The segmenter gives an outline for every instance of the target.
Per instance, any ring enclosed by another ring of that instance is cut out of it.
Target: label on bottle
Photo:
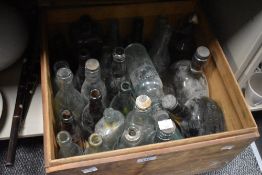
[[[155,160],[157,159],[157,156],[150,156],[152,157],[148,157],[137,159],[137,163],[142,163]]]
[[[169,129],[174,127],[173,122],[171,119],[165,119],[167,120],[158,121],[158,125],[160,130],[164,130]]]
[[[97,171],[98,170],[97,167],[92,167],[85,169],[81,170],[83,174],[84,173],[85,174]]]

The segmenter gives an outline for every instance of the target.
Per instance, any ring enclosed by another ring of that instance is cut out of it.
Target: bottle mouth
[[[99,89],[92,89],[90,92],[90,98],[93,99],[97,99],[101,98],[101,93]]]
[[[72,139],[70,135],[67,131],[60,131],[57,135],[57,141],[59,145],[62,145],[68,143],[72,141]]]
[[[97,59],[88,59],[85,64],[85,68],[91,71],[95,71],[99,69],[100,65]]]
[[[59,68],[57,72],[57,77],[62,80],[70,79],[72,77],[72,73],[70,69],[69,68],[61,67],[63,68]]]
[[[113,55],[113,60],[117,62],[124,62],[125,60],[125,52],[124,48],[120,47],[116,47],[113,51],[112,57]]]
[[[170,94],[166,95],[161,99],[161,101],[162,107],[166,109],[173,110],[177,105],[177,101],[174,95]]]
[[[62,113],[62,120],[67,123],[71,121],[72,121],[73,118],[70,111],[68,110],[64,110]]]
[[[124,91],[130,91],[131,89],[131,84],[127,81],[125,81],[121,83],[121,90]]]
[[[150,98],[151,97],[149,97],[146,95],[141,95],[137,97],[136,100],[136,107],[141,110],[146,110],[151,107],[152,102]]]
[[[89,144],[92,146],[100,146],[102,143],[102,136],[98,134],[94,133],[90,135],[89,140]]]
[[[138,141],[141,137],[141,133],[139,129],[135,127],[129,127],[126,132],[125,135],[125,139],[131,142],[133,142]]]

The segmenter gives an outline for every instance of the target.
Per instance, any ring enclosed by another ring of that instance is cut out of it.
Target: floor
[[[251,145],[254,153],[258,162],[259,166],[262,172],[262,158],[261,160],[262,154],[262,111],[255,111],[257,112],[252,112],[252,113],[257,124],[260,135],[260,136],[255,142],[255,144]]]

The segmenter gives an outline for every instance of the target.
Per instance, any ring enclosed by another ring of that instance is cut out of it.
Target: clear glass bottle
[[[182,139],[183,137],[181,133],[177,128],[175,122],[170,119],[170,114],[166,111],[161,108],[161,106],[158,106],[154,108],[154,109],[152,117],[153,117],[156,123],[156,133],[155,142],[162,142],[171,140],[175,140]]]
[[[84,139],[88,139],[89,135],[93,133],[95,128],[95,124],[103,117],[103,113],[105,108],[102,102],[102,95],[99,89],[93,89],[90,91],[90,95],[89,102],[84,109],[82,115],[82,120],[81,124],[82,136]]]
[[[128,81],[125,81],[121,83],[121,89],[118,93],[112,100],[110,104],[110,107],[121,112],[125,117],[131,111],[132,111],[135,105],[135,100],[132,92],[131,85]]]
[[[65,131],[69,132],[70,136],[71,134],[72,140],[75,143],[79,143],[80,139],[80,131],[78,126],[75,121],[74,117],[70,111],[69,110],[66,110],[62,111],[61,117],[60,121],[61,119],[61,130],[65,130]]]
[[[69,63],[68,62],[64,60],[59,60],[61,61],[56,61],[53,65],[53,82],[52,80],[53,88],[53,93],[56,94],[59,89],[57,80],[56,76],[57,72],[60,68],[70,68],[69,65]]]
[[[85,64],[86,62],[90,57],[88,50],[81,48],[78,57],[78,68],[75,75],[73,80],[75,88],[80,92],[81,92],[81,88],[83,83],[85,79]]]
[[[94,59],[89,59],[86,61],[85,68],[85,81],[84,81],[81,89],[81,93],[87,103],[89,100],[89,96],[91,89],[99,89],[102,95],[102,101],[104,106],[106,106],[107,102],[107,92],[106,87],[104,82],[101,78],[100,66],[98,60]]]
[[[115,148],[118,141],[123,132],[125,119],[122,113],[118,111],[111,108],[106,108],[104,111],[103,116],[97,123],[95,126],[95,133],[96,133],[102,136],[103,142],[105,146],[106,144],[108,148],[112,150],[113,149]]]
[[[57,142],[60,148],[59,150],[58,157],[60,158],[64,158],[74,156],[82,155],[83,153],[82,149],[76,144],[72,142],[72,138],[68,132],[66,131],[60,131],[57,135]]]
[[[167,69],[170,63],[170,59],[168,47],[170,39],[172,34],[172,30],[170,25],[166,24],[163,26],[159,27],[159,32],[155,38],[153,42],[152,47],[150,51],[150,56],[155,67],[159,74],[162,75]]]
[[[191,99],[187,101],[185,105],[190,115],[188,115],[186,119],[182,121],[181,125],[188,137],[204,135],[225,131],[225,124],[223,112],[219,106],[215,101],[210,98],[202,96],[201,98],[200,96]]]
[[[185,104],[188,99],[198,96],[209,96],[208,83],[205,75],[202,70],[202,68],[207,61],[210,54],[209,49],[203,46],[199,46],[201,47],[198,47],[193,57],[191,62],[187,60],[182,60],[176,63],[172,68],[173,75],[172,80],[176,98],[177,98],[179,104]]]
[[[97,153],[100,152],[108,150],[104,145],[103,142],[102,136],[96,133],[93,133],[93,135],[92,133],[88,139],[88,143],[89,147],[87,147],[84,153],[87,154]]]
[[[125,50],[127,61],[127,70],[132,84],[134,88],[135,92],[137,96],[142,95],[146,95],[150,97],[153,103],[158,103],[160,98],[163,96],[163,85],[161,80],[144,46],[140,44],[136,43],[127,46]]]
[[[110,82],[110,93],[113,97],[114,96],[120,91],[121,87],[121,83],[126,80],[128,80],[126,68],[126,62],[124,48],[120,47],[116,47],[113,51],[112,55],[113,59],[112,66],[112,76]]]
[[[125,129],[121,137],[117,146],[118,149],[133,147],[137,146],[145,144],[144,143],[142,137],[142,132],[141,128],[135,125],[132,125]]]
[[[74,87],[72,82],[73,80],[73,75],[70,69],[66,68],[61,68],[57,71],[56,78],[59,86],[59,90],[56,95],[55,98],[55,113],[58,119],[57,121],[59,121],[59,117],[63,110],[70,110],[73,116],[75,116],[75,120],[79,123],[80,123],[82,111],[83,111],[85,103],[81,95]]]
[[[154,142],[155,134],[156,130],[155,129],[155,122],[153,118],[152,119],[151,103],[152,103],[150,98],[148,96],[144,95],[141,95],[137,97],[136,102],[136,106],[127,116],[125,123],[125,130],[132,126],[138,127],[137,128],[141,131],[142,131],[141,135],[142,143],[145,144],[149,144]]]

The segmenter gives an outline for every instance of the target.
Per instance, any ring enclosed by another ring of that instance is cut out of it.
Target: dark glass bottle
[[[105,108],[102,102],[102,95],[99,89],[93,89],[90,91],[90,95],[89,102],[84,109],[82,115],[82,120],[81,124],[82,136],[87,140],[90,135],[90,134],[94,132],[95,124],[103,117],[103,113]]]
[[[144,19],[141,17],[135,17],[133,20],[132,24],[132,28],[131,35],[127,44],[127,45],[131,43],[141,43],[141,45],[144,41],[144,36],[143,38],[144,32]]]
[[[178,61],[182,59],[186,59],[190,60],[196,48],[195,40],[194,39],[194,35],[195,25],[197,25],[198,21],[197,15],[195,14],[190,14],[190,15],[185,18],[187,19],[181,19],[184,21],[177,25],[179,26],[179,27],[175,29],[170,41],[169,48],[170,55],[172,59],[172,62],[174,62]]]
[[[80,92],[81,92],[81,88],[83,83],[85,79],[85,64],[86,62],[90,57],[89,51],[85,49],[81,49],[79,53],[78,60],[78,68],[74,77],[74,80],[73,80],[75,88]]]
[[[69,110],[66,110],[62,111],[61,117],[60,121],[61,119],[61,130],[65,130],[65,131],[69,132],[70,136],[71,134],[72,140],[74,143],[78,143],[80,140],[80,131],[78,126],[75,120],[73,115],[72,114]]]

